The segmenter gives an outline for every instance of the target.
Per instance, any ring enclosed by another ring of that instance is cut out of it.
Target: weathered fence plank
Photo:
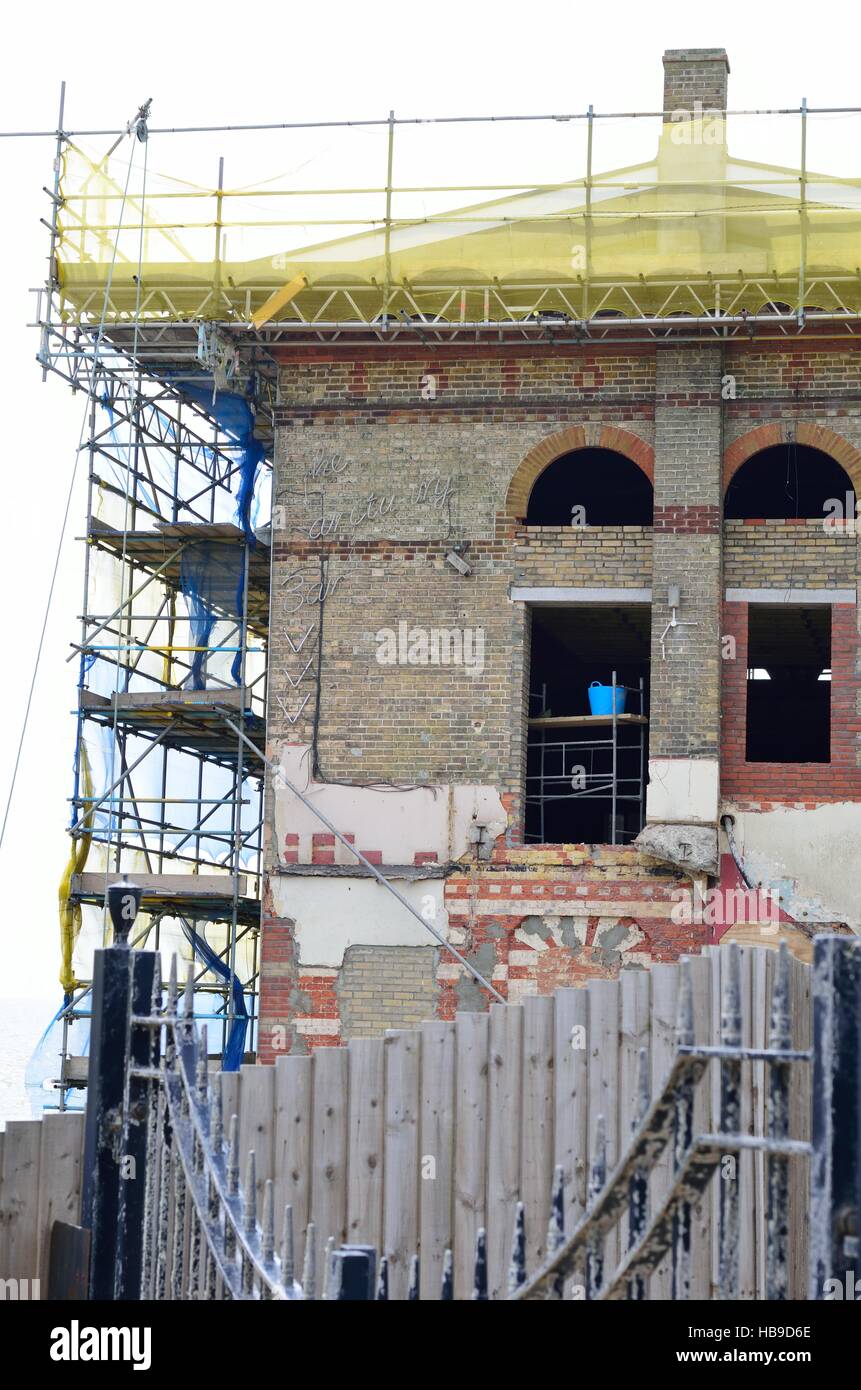
[[[3,1167],[0,1197],[0,1277],[7,1279],[28,1280],[35,1278],[38,1264],[38,1233],[37,1220],[40,1177],[41,1122],[37,1120],[22,1121],[10,1120],[6,1126],[3,1153]]]
[[[323,1255],[328,1237],[334,1238],[336,1245],[343,1243],[346,1233],[347,1077],[347,1049],[339,1047],[325,1047],[318,1050],[314,1057],[314,1074],[312,1108],[312,1159],[311,1218],[315,1224],[317,1241],[316,1258],[319,1282],[323,1280]]]
[[[588,983],[589,1007],[588,1041],[589,1045],[589,1161],[591,1166],[596,1154],[596,1139],[599,1117],[604,1116],[607,1173],[611,1172],[619,1155],[619,1104],[620,1100],[619,1071],[620,988],[617,981],[596,979]],[[605,1256],[608,1264],[615,1263],[619,1254],[619,1230],[613,1230],[605,1243]]]
[[[348,1088],[347,1229],[349,1242],[370,1244],[379,1249],[382,1242],[385,1096],[384,1043],[382,1039],[353,1039],[348,1046]]]
[[[488,1087],[489,1019],[486,1013],[458,1012],[455,1022],[456,1046],[454,1246],[454,1278],[455,1300],[467,1297],[472,1287],[475,1240],[478,1229],[486,1225],[486,1162]]]
[[[77,1225],[80,1215],[84,1118],[82,1113],[45,1114],[41,1122],[40,1173],[37,1222],[38,1258],[36,1274],[47,1292],[48,1262],[51,1230],[54,1220]]]
[[[555,1089],[554,1164],[562,1166],[565,1177],[565,1207],[566,1229],[571,1229],[585,1211],[588,1180],[588,1080],[589,1060],[588,1037],[588,994],[585,989],[567,988],[555,992],[554,1083]]]
[[[383,1209],[383,1249],[389,1260],[390,1299],[404,1299],[407,1293],[410,1259],[419,1247],[418,1209],[419,1159],[418,1144],[420,1048],[419,1032],[392,1030],[385,1037],[385,1172],[392,1178],[386,1186]]]
[[[445,1251],[453,1246],[454,1119],[455,1065],[455,1030],[452,1021],[423,1023],[421,1031],[420,1162],[419,1201],[420,1255],[420,1286],[422,1300],[439,1300]]]
[[[276,1060],[274,1089],[275,1111],[274,1133],[275,1207],[276,1215],[280,1215],[287,1204],[292,1206],[296,1257],[300,1270],[304,1261],[305,1233],[310,1216],[312,1171],[311,1138],[313,1125],[312,1108],[312,1056],[281,1056]]]
[[[522,1116],[521,1121],[521,1196],[525,1214],[527,1266],[534,1269],[543,1259],[546,1252],[546,1238],[553,1174],[554,1143],[553,1138],[554,1106],[553,1062],[554,1054],[554,996],[526,996],[523,1000]]]
[[[619,1095],[619,1141],[621,1150],[625,1148],[639,1113],[638,1081],[640,1048],[644,1049],[648,1058],[650,1047],[650,980],[645,970],[625,970],[620,976]],[[626,1214],[621,1224],[623,1243],[628,1244],[628,1220]]]
[[[521,1192],[521,1132],[523,1093],[524,1009],[518,1005],[492,1004],[490,1009],[489,1034],[487,1189],[488,1283],[490,1299],[505,1297],[516,1204]]]
[[[241,1084],[239,1071],[220,1073],[222,1096],[222,1106],[226,1133],[229,1132],[229,1126],[232,1115],[237,1115],[241,1122]]]
[[[273,1144],[275,1103],[274,1094],[275,1068],[243,1065],[240,1072],[241,1105],[239,1130],[241,1154],[245,1155],[254,1150],[258,1205],[262,1204],[262,1196],[266,1180],[273,1177]]]
[[[651,1068],[652,1096],[658,1095],[663,1087],[675,1053],[675,1033],[678,984],[678,966],[674,964],[660,963],[653,966],[650,973],[652,990],[651,1027]],[[655,1210],[670,1189],[673,1160],[671,1146],[668,1146],[654,1169],[650,1183],[649,1196],[651,1210]],[[650,1278],[649,1299],[668,1299],[671,1295],[671,1267],[667,1258]]]

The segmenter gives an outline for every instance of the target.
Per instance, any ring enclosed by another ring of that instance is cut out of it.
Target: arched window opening
[[[725,518],[735,520],[804,518],[819,519],[854,515],[854,489],[848,474],[830,455],[816,448],[792,443],[767,448],[751,456],[732,477],[726,492],[724,511]],[[851,510],[847,512],[847,493]]]
[[[651,525],[653,518],[653,489],[650,480],[639,466],[617,451],[601,448],[584,448],[563,455],[548,466],[535,482],[529,500],[526,521],[530,526],[607,525]]]

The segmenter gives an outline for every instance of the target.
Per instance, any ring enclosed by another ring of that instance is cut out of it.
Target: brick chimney
[[[727,84],[729,64],[725,49],[691,49],[666,50],[663,56],[664,74],[663,110],[667,113],[682,110],[694,112],[698,103],[704,111],[714,110],[725,111],[727,106]]]

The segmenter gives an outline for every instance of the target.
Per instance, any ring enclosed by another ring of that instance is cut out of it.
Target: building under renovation
[[[861,816],[861,688],[854,491],[861,478],[861,180],[857,166],[859,113],[733,113],[726,53],[710,49],[665,53],[662,102],[637,120],[590,111],[546,120],[519,156],[481,145],[481,129],[383,120],[374,187],[284,187],[258,191],[161,186],[150,170],[147,195],[123,192],[124,175],[62,139],[54,221],[56,275],[44,305],[42,361],[87,389],[92,403],[88,594],[77,652],[82,670],[72,856],[64,901],[66,1019],[71,1027],[88,985],[82,945],[97,941],[106,878],[125,869],[144,885],[144,931],[182,941],[223,1025],[222,1049],[264,1060],[406,1025],[666,961],[723,939],[789,940],[803,954],[814,923],[861,924],[853,884]],[[159,135],[136,126],[154,165]]]

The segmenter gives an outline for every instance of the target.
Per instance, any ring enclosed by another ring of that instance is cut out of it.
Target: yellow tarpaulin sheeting
[[[440,315],[450,320],[501,320],[554,309],[582,318],[598,312],[627,315],[756,311],[769,303],[861,312],[861,180],[741,159],[729,152],[726,121],[707,117],[655,128],[655,155],[648,161],[559,183],[507,189],[488,199],[458,202],[454,187],[325,189],[270,186],[216,190],[149,173],[145,206],[133,190],[123,202],[123,147],[108,169],[73,145],[64,156],[59,267],[65,316],[98,321],[110,278],[107,317],[179,318],[367,320],[380,313]]]
[[[87,832],[72,841],[69,859],[59,886],[59,902],[61,957],[60,983],[65,994],[70,994],[78,984],[72,964],[75,946],[81,929],[82,911],[80,904],[70,901],[71,876],[81,873],[85,866],[92,842],[92,832]],[[79,746],[81,781],[84,797],[89,800],[93,794],[93,784],[89,759],[85,743],[81,740]]]

